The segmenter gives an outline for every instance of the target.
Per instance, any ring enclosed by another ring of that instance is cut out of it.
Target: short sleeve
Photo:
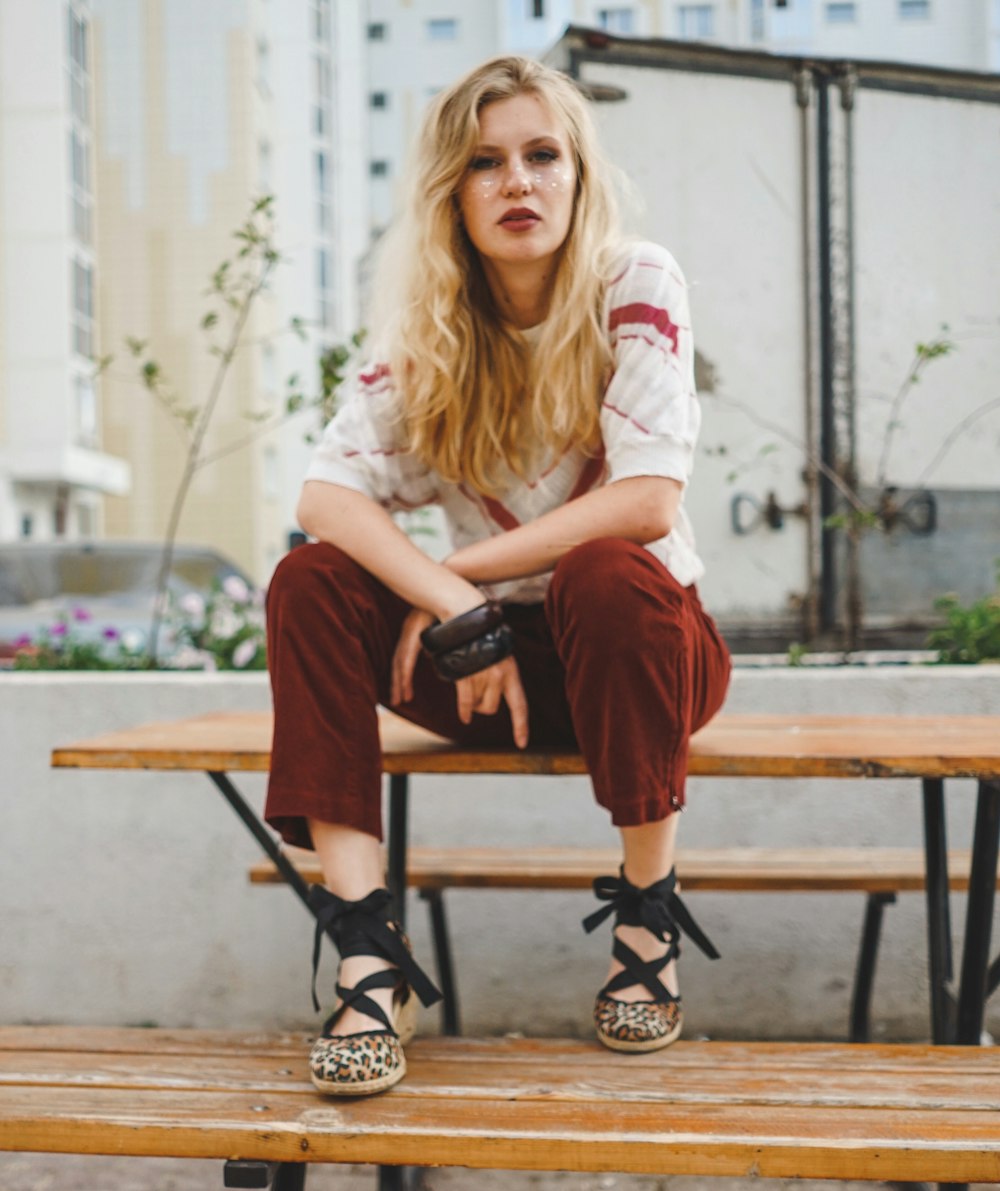
[[[399,399],[387,365],[377,364],[366,368],[345,382],[341,405],[326,429],[312,456],[305,479],[337,484],[363,493],[391,512],[412,509],[437,502],[438,494],[434,474],[406,446]]]
[[[609,286],[606,301],[606,322],[614,356],[613,372],[602,401],[601,420],[609,482],[639,475],[664,476],[686,484],[690,476],[701,417],[694,384],[694,353],[686,281],[670,253],[658,245],[644,242],[630,245],[621,271]]]

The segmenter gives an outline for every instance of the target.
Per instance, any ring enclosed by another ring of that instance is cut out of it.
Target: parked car
[[[63,617],[71,617],[76,636],[99,638],[111,628],[121,637],[127,636],[139,649],[144,645],[149,629],[163,544],[109,541],[91,542],[0,543],[0,658],[12,659],[16,647],[48,630]],[[175,548],[168,588],[172,601],[181,606],[197,596],[206,601],[220,585],[243,584],[248,592],[255,590],[250,580],[234,563],[212,549],[180,544]]]

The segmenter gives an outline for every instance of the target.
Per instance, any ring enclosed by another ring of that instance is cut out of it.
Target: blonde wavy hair
[[[400,389],[408,448],[448,482],[465,482],[483,494],[496,495],[514,475],[525,479],[543,454],[578,446],[592,455],[599,447],[599,408],[602,385],[611,359],[601,315],[604,295],[620,240],[611,167],[603,160],[586,101],[567,76],[530,59],[505,55],[482,64],[436,97],[425,118],[401,215],[382,241],[375,283],[374,338]],[[460,222],[456,197],[479,141],[479,113],[489,104],[526,93],[539,97],[562,123],[575,156],[577,189],[570,229],[562,248],[549,313],[534,351],[499,317],[478,255]]]

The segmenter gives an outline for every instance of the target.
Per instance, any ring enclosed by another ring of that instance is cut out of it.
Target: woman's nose
[[[531,177],[523,162],[510,162],[504,174],[503,185],[504,194],[511,195],[528,193],[531,188]]]

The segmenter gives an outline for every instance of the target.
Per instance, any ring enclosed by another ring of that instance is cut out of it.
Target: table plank
[[[830,777],[969,777],[1000,781],[1000,716],[838,716],[721,715],[692,737],[689,768],[691,776]],[[272,720],[270,712],[232,712],[204,715],[112,732],[54,749],[53,766],[76,768],[265,772],[269,769]],[[570,750],[478,750],[444,740],[386,712],[382,717],[384,769],[388,773],[585,774],[581,755]]]

